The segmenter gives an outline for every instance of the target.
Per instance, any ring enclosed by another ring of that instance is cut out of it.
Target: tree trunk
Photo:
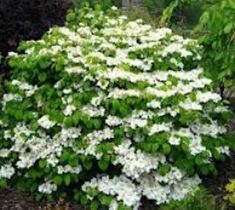
[[[124,12],[128,10],[130,6],[130,0],[122,0],[122,11],[124,11]]]
[[[139,7],[143,6],[143,0],[130,0],[131,4],[131,7]]]
[[[122,0],[122,10],[125,11],[126,11],[130,8],[138,8],[143,6],[143,0]]]

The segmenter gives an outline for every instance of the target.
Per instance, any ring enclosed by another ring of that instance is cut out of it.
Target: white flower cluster
[[[20,169],[29,168],[33,166],[36,162],[38,160],[46,158],[48,164],[53,165],[51,166],[56,166],[58,162],[58,157],[60,157],[64,147],[72,146],[75,139],[80,136],[81,128],[67,128],[69,129],[64,128],[52,138],[41,131],[36,136],[34,131],[31,131],[28,127],[23,124],[18,124],[14,131],[14,135],[8,134],[8,131],[4,131],[14,143],[10,149],[11,150],[1,150],[3,156],[8,156],[12,152],[18,152],[18,160],[15,165]],[[77,169],[72,169],[73,171],[77,171]]]
[[[117,155],[117,157],[115,161],[114,160],[114,165],[115,165],[119,164],[123,166],[122,170],[123,172],[124,173],[130,177],[132,177],[135,179],[139,179],[142,174],[144,173],[148,173],[152,170],[157,169],[159,163],[165,163],[165,156],[159,155],[153,155],[144,153],[139,150],[135,151],[135,148],[130,146],[132,144],[130,140],[126,140],[120,145],[114,148],[114,150]]]
[[[38,88],[36,87],[38,86],[33,86],[25,82],[24,82],[17,80],[13,80],[12,83],[12,85],[15,85],[19,87],[19,89],[23,90],[24,92],[25,90],[26,97],[29,97],[33,95]]]
[[[172,172],[168,173],[170,174],[165,177],[162,177],[158,175],[148,175],[142,178],[140,184],[142,187],[144,196],[151,200],[155,200],[158,205],[163,203],[168,202],[171,200],[180,200],[184,198],[186,194],[194,192],[195,188],[201,182],[199,178],[197,176],[195,177],[190,178],[184,177],[184,175],[179,170],[174,168]],[[165,185],[161,185],[161,182],[168,183]]]
[[[38,191],[44,194],[50,194],[55,191],[57,190],[57,186],[49,181],[46,182],[42,184],[38,187]]]
[[[82,170],[81,167],[78,167],[74,168],[69,165],[62,166],[60,165],[58,166],[57,167],[57,173],[59,174],[70,173],[75,174],[79,174],[81,171]]]
[[[49,116],[45,115],[46,116],[42,116],[38,121],[39,124],[42,128],[49,129],[55,125],[56,123],[51,121],[49,118]]]
[[[91,188],[96,189],[100,192],[109,195],[113,196],[118,201],[122,201],[125,205],[133,208],[134,210],[139,208],[141,205],[140,201],[142,196],[145,196],[149,199],[155,201],[157,205],[167,202],[171,200],[180,200],[184,198],[188,193],[193,193],[201,181],[197,176],[189,178],[184,176],[184,174],[177,168],[173,167],[171,171],[165,176],[157,175],[159,174],[145,174],[136,182],[139,184],[135,184],[132,180],[123,175],[110,178],[107,176],[103,176],[95,178],[83,184],[82,189],[85,192]],[[116,210],[118,209],[115,201],[111,206]],[[89,200],[94,198],[92,196],[88,195]]]
[[[85,182],[82,187],[83,192],[84,190],[85,192],[87,188],[97,188],[98,190],[99,191],[104,193],[108,195],[111,195],[116,197],[118,201],[122,201],[128,206],[133,206],[136,210],[140,203],[141,193],[137,186],[129,179],[126,176],[122,175],[119,177],[115,177],[111,179],[107,176],[103,176],[100,178],[94,178],[89,182]]]
[[[170,132],[171,124],[155,124],[150,128],[149,133],[150,136],[156,133],[162,132],[164,131],[168,132],[169,130]]]
[[[0,169],[0,178],[5,178],[10,179],[15,173],[15,169],[12,165],[8,164],[1,166]]]
[[[220,154],[224,154],[229,156],[230,154],[230,150],[228,146],[223,146],[225,147],[220,147],[216,148],[217,150]]]
[[[1,102],[3,106],[2,110],[3,109],[4,109],[7,103],[7,102],[12,101],[22,101],[22,97],[18,94],[14,94],[10,93],[8,94],[4,94],[3,97],[2,102]]]

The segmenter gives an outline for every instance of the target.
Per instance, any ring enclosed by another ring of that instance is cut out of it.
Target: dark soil
[[[0,210],[87,210],[87,209],[80,206],[72,203],[68,203],[60,202],[48,204],[42,202],[38,202],[34,200],[33,196],[29,194],[20,192],[18,190],[12,189],[7,189],[3,190],[0,190]]]
[[[222,162],[220,162],[216,164],[216,168],[218,169],[218,175],[214,176],[210,176],[206,177],[203,178],[203,184],[209,191],[211,193],[215,196],[218,204],[222,204],[225,200],[224,201],[224,197],[226,194],[225,187],[230,181],[230,180],[235,178],[235,151],[233,151],[229,160]],[[235,208],[234,207],[230,207],[228,206],[226,210],[235,210]]]

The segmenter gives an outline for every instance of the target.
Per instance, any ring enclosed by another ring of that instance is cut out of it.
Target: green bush
[[[221,95],[223,95],[223,91],[225,87],[230,88],[234,90],[235,86],[235,28],[235,0],[218,0],[212,3],[210,7],[206,9],[200,20],[200,22],[195,31],[202,34],[200,41],[204,48],[203,58],[204,64],[205,69],[207,70],[207,74],[215,81],[215,84],[220,86],[221,90]]]
[[[141,20],[130,21],[124,16],[120,16],[118,9],[113,6],[112,10],[104,12],[88,8],[73,11],[68,15],[65,27],[54,27],[39,40],[23,42],[16,53],[9,53],[9,64],[12,69],[11,78],[3,85],[6,91],[2,97],[0,116],[0,186],[12,185],[24,190],[36,193],[38,199],[64,198],[73,194],[75,200],[83,204],[90,204],[92,210],[98,209],[99,206],[108,206],[112,209],[126,210],[137,209],[144,197],[158,204],[166,203],[172,200],[181,200],[188,194],[193,193],[200,183],[199,174],[217,173],[213,160],[223,160],[229,153],[229,148],[233,146],[233,140],[227,132],[225,125],[231,114],[224,105],[219,95],[212,92],[211,80],[205,77],[203,70],[199,65],[201,48],[196,41],[176,35],[168,28],[155,29],[149,25],[143,24]]]

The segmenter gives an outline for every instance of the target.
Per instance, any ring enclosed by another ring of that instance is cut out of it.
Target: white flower
[[[173,136],[171,136],[169,140],[169,143],[172,145],[179,145],[181,141],[181,139],[177,137]]]
[[[179,106],[186,110],[201,110],[203,109],[202,105],[201,105],[196,102],[190,101],[191,100],[187,100],[183,102],[180,102]]]
[[[230,156],[230,150],[228,146],[223,146],[225,147],[217,147],[216,149],[219,153],[224,154],[228,156]]]
[[[69,73],[70,74],[74,74],[72,73],[77,74],[81,74],[85,72],[86,71],[82,68],[78,66],[74,66],[76,67],[70,67],[65,69],[65,71]]]
[[[202,141],[201,137],[197,136],[195,136],[192,138],[191,139],[189,146],[191,154],[195,156],[196,155],[204,151],[206,151],[206,146],[205,148],[202,144]]]
[[[170,131],[171,127],[171,124],[154,124],[149,130],[149,135],[153,135],[153,134],[165,131],[167,132]]]
[[[195,123],[190,125],[190,128],[196,133],[210,136],[215,137],[216,137],[220,134],[222,134],[226,132],[227,130],[224,126],[220,126],[215,122],[210,123],[212,124],[209,124],[205,123],[207,124]]]
[[[114,90],[109,93],[108,98],[112,98],[117,99],[127,97],[140,97],[141,95],[140,91],[138,90],[131,89],[127,90],[115,88]]]
[[[100,80],[97,84],[98,88],[99,86],[100,88],[105,90],[107,88],[109,84],[109,82],[104,80],[102,81]]]
[[[118,204],[116,200],[114,198],[111,202],[110,207],[109,205],[109,210],[118,210]]]
[[[91,181],[91,185],[89,182],[85,182],[83,186],[82,185],[82,190],[85,191],[87,187],[94,187],[98,189],[98,191],[103,192],[104,194],[116,196],[117,201],[123,201],[124,204],[130,207],[134,207],[135,208],[139,206],[140,204],[141,195],[140,191],[130,179],[123,175],[119,176],[121,177],[116,176],[112,178],[112,179],[107,176],[102,176],[101,178],[93,179]]]
[[[21,90],[25,91],[27,97],[29,97],[33,95],[38,88],[37,86],[33,86],[25,82],[23,82],[18,80],[14,80],[13,79],[12,84],[18,86]]]
[[[64,113],[65,116],[71,116],[72,114],[76,109],[77,108],[73,105],[69,104],[70,105],[67,105],[63,113]]]
[[[116,160],[112,163],[115,165],[119,164],[123,166],[122,170],[128,177],[132,177],[135,179],[139,179],[142,174],[144,173],[148,173],[152,170],[157,168],[159,162],[163,163],[165,162],[165,158],[163,156],[159,155],[152,155],[142,152],[139,150],[135,151],[135,147],[131,147],[131,141],[129,140],[124,140],[123,143],[118,146],[115,147],[114,150],[117,155],[117,156]]]
[[[113,6],[110,8],[114,11],[118,10],[119,9],[115,6]]]
[[[217,93],[207,92],[197,92],[197,100],[202,103],[205,103],[211,100],[216,103],[220,101],[221,99],[220,95],[216,94]]]
[[[82,112],[87,115],[91,117],[93,117],[104,116],[105,114],[105,109],[102,107],[98,107],[87,105],[88,106],[84,106],[82,109]]]
[[[118,117],[109,115],[106,120],[107,121],[105,121],[107,125],[112,126],[117,126],[122,124],[122,120],[119,118]]]
[[[147,103],[147,107],[156,109],[157,108],[161,109],[159,108],[161,108],[161,103],[158,101],[154,100],[152,101]]]
[[[127,118],[129,119],[125,119],[125,122],[127,122],[129,127],[133,129],[135,129],[139,127],[140,128],[142,128],[146,126],[147,124],[147,120],[145,119]]]
[[[103,99],[103,98],[99,96],[97,97],[93,97],[91,101],[91,103],[93,106],[97,106],[100,105]]]
[[[64,140],[62,141],[70,139],[74,139],[78,138],[81,134],[81,128],[79,127],[72,127],[70,128],[62,128],[60,135],[60,138]]]
[[[49,181],[45,182],[47,183],[42,184],[38,187],[38,191],[41,193],[46,194],[50,194],[55,191],[57,190],[57,186],[54,184],[53,184]]]
[[[38,124],[42,127],[46,129],[49,129],[55,125],[56,123],[50,120],[48,115],[45,115],[38,120]]]
[[[0,157],[5,158],[9,155],[10,151],[11,150],[5,149],[0,149]]]
[[[72,91],[72,89],[68,88],[70,89],[64,89],[63,91],[64,95],[65,93],[66,95],[71,93]]]
[[[2,103],[3,107],[5,107],[7,102],[14,100],[15,101],[22,101],[22,97],[18,94],[14,94],[8,93],[10,94],[4,94],[3,96]]]
[[[2,165],[0,168],[0,178],[5,178],[9,179],[15,174],[15,170],[14,166],[13,168],[11,164],[4,164],[6,165]]]
[[[151,174],[148,174],[142,177],[140,184],[140,188],[141,188],[144,196],[151,200],[155,200],[157,205],[168,202],[173,199],[182,200],[185,196],[185,195],[189,193],[193,193],[197,188],[201,181],[197,176],[189,178],[188,177],[184,177],[184,174],[176,168],[172,168],[172,170],[165,176],[159,176],[159,175],[155,173]],[[163,185],[162,186],[161,181],[163,181],[168,184]],[[167,183],[170,181],[171,184]]]
[[[69,165],[64,165],[66,166],[57,166],[57,173],[60,174],[69,173],[78,174],[82,171],[81,167],[76,167],[74,168]]]

